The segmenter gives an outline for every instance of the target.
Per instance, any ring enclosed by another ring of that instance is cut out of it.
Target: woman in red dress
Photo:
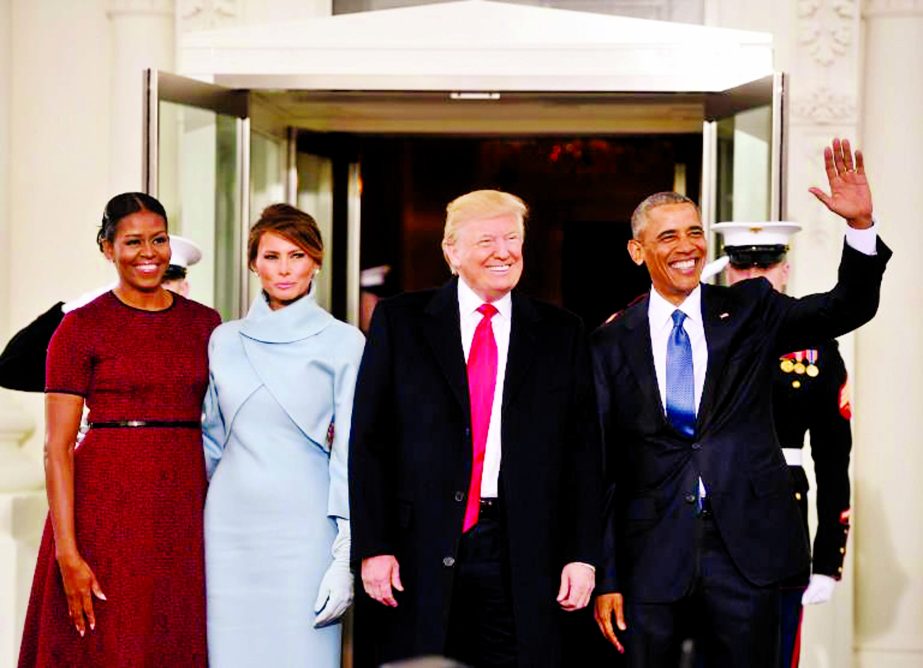
[[[207,342],[220,319],[216,311],[162,289],[159,283],[171,259],[166,215],[158,200],[141,193],[126,193],[109,200],[98,236],[99,247],[118,270],[119,286],[66,316],[52,338],[47,358],[45,460],[49,515],[39,552],[19,660],[19,667],[142,666],[171,667],[206,666],[204,567],[202,521],[206,484],[200,424],[201,407],[208,380]],[[88,406],[90,430],[78,448],[75,443],[84,403]]]

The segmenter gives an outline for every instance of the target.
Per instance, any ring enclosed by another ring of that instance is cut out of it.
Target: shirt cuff
[[[596,572],[596,568],[592,565],[584,562],[580,562],[579,561],[575,562],[571,562],[573,563],[582,565],[587,567],[591,569],[594,573]]]
[[[866,255],[872,256],[877,255],[877,221],[873,218],[873,223],[871,227],[863,229],[857,229],[847,226],[845,233],[846,243],[854,249]]]

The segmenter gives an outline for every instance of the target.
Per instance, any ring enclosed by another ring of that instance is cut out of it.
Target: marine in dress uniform
[[[808,535],[808,480],[802,463],[805,434],[810,433],[810,452],[815,468],[818,527],[814,538],[811,569],[782,583],[781,609],[780,666],[787,668],[799,666],[802,605],[828,601],[842,573],[850,524],[850,484],[848,470],[851,446],[850,407],[846,369],[835,340],[821,342],[814,348],[792,352],[781,356],[773,378],[773,411],[776,432],[792,476],[795,499],[802,513],[805,531]],[[784,290],[788,274],[788,239],[801,228],[792,223],[721,223],[714,228],[723,234],[729,265],[727,273],[729,283],[757,276],[764,276],[780,291]]]
[[[114,287],[113,283],[84,294],[74,300],[56,303],[13,336],[0,355],[0,387],[27,392],[45,392],[45,370],[47,349],[52,336],[67,313],[87,304]],[[186,277],[187,268],[197,263],[202,257],[202,250],[192,241],[176,235],[170,235],[171,261],[162,283],[164,288],[188,297],[189,286]]]

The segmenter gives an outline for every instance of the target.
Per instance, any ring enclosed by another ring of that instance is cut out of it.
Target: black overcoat
[[[456,278],[440,289],[403,295],[382,302],[376,307],[358,377],[351,433],[350,488],[353,562],[357,575],[362,558],[391,553],[398,558],[405,592],[397,594],[398,608],[389,609],[366,598],[360,602],[356,636],[357,656],[367,657],[368,663],[443,652],[453,584],[454,562],[461,532],[472,457],[466,368],[460,333]],[[523,666],[561,666],[559,625],[561,612],[556,602],[562,566],[571,561],[598,563],[602,530],[600,480],[601,460],[589,353],[580,319],[560,309],[512,292],[511,330],[502,405],[500,494],[508,534],[511,586],[520,662]],[[371,641],[378,650],[368,656]]]

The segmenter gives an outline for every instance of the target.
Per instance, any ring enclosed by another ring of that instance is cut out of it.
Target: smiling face
[[[506,214],[493,217],[471,219],[462,223],[455,236],[454,242],[444,242],[443,247],[447,258],[452,268],[474,292],[487,302],[495,301],[511,291],[517,284],[523,271],[523,235],[521,221],[513,214]]]
[[[106,258],[115,264],[120,280],[120,286],[123,290],[149,293],[160,289],[161,281],[170,261],[171,253],[166,223],[161,215],[145,210],[141,210],[121,218],[118,222],[112,240],[103,240],[102,247]]]
[[[632,259],[637,265],[646,264],[654,287],[660,295],[675,305],[679,305],[698,286],[707,251],[704,229],[695,206],[688,203],[658,205],[647,212],[646,223],[640,230],[637,237],[629,241],[628,249]]]
[[[313,277],[318,267],[317,263],[299,246],[285,238],[272,232],[264,232],[260,238],[256,256],[251,268],[256,272],[260,279],[262,287],[268,298],[270,308],[277,310],[300,298],[308,292]]]

